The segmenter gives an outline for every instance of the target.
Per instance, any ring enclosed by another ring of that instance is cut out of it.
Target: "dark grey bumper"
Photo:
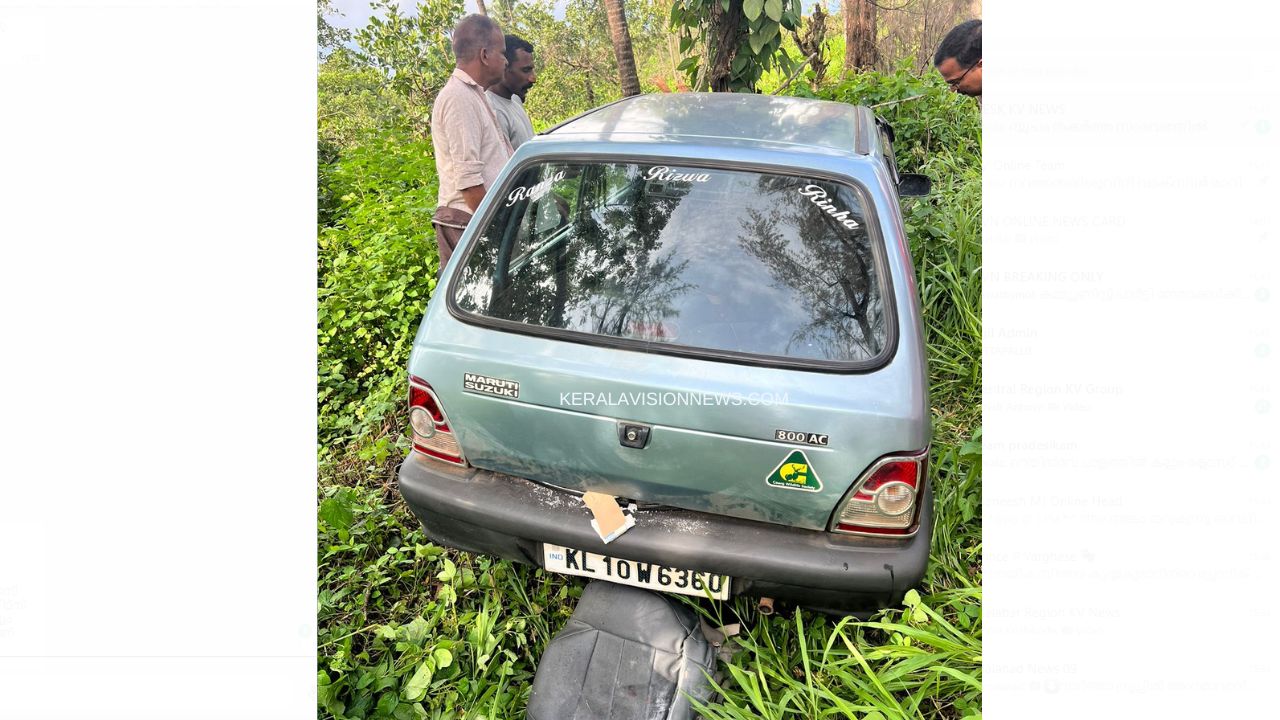
[[[446,465],[411,454],[399,468],[399,490],[434,542],[466,550],[542,566],[541,543],[546,542],[627,559],[729,575],[733,580],[732,593],[769,597],[833,611],[866,611],[897,604],[906,591],[921,582],[927,562],[933,520],[931,488],[925,488],[919,533],[909,538],[874,538],[838,535],[673,508],[642,509],[636,513],[636,525],[606,547],[589,524],[590,514],[575,495],[512,476]]]

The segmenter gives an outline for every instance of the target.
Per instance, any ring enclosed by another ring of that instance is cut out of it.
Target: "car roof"
[[[741,145],[742,141],[790,146],[794,150],[857,155],[868,155],[874,146],[875,123],[869,109],[848,104],[804,98],[738,93],[671,93],[633,96],[595,109],[564,122],[542,133],[540,137],[626,142],[643,142],[662,145],[695,142],[704,145]]]

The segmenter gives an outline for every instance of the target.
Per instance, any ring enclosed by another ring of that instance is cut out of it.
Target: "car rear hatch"
[[[543,161],[515,173],[452,276],[446,297],[450,318],[424,327],[410,365],[437,393],[468,463],[574,490],[597,490],[623,498],[813,529],[826,528],[838,503],[865,468],[887,453],[921,449],[929,439],[921,367],[914,343],[904,352],[892,284],[891,261],[868,191],[847,180],[698,166],[679,167],[625,162]]]

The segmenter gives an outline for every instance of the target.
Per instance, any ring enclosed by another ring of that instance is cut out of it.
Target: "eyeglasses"
[[[981,62],[981,59],[980,59],[971,65],[958,77],[951,79],[944,79],[948,86],[955,89],[961,81],[962,82],[969,72]]]

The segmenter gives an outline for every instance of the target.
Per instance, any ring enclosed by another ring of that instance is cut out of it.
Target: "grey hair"
[[[501,32],[499,25],[489,17],[479,14],[470,14],[463,18],[454,29],[451,38],[453,51],[457,62],[462,63],[469,62],[475,59],[480,49],[486,47],[495,32]]]

